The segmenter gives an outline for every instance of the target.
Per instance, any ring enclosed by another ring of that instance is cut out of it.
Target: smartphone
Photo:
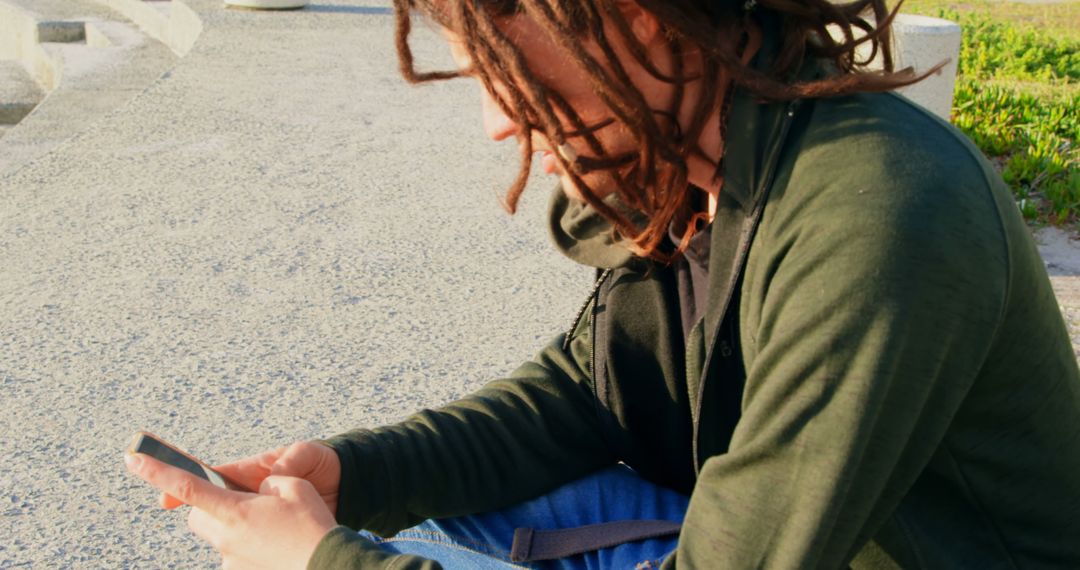
[[[152,457],[162,462],[181,469],[207,480],[219,487],[229,490],[251,492],[255,492],[218,472],[186,452],[145,431],[138,431],[134,436],[128,450],[132,453],[141,453]]]

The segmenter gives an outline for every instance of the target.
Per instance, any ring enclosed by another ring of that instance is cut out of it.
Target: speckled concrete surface
[[[1070,335],[1075,353],[1080,359],[1080,276],[1052,276],[1051,280],[1061,308],[1064,319]]]
[[[24,117],[40,102],[44,95],[41,89],[33,80],[22,65],[15,61],[9,60],[0,60],[0,125],[10,127]]]
[[[393,421],[418,408],[449,400],[509,371],[566,326],[588,291],[591,274],[554,253],[543,228],[546,182],[527,195],[517,217],[504,215],[495,196],[516,172],[516,149],[488,142],[481,132],[476,87],[465,82],[411,88],[398,78],[387,5],[347,1],[314,3],[304,11],[275,13],[225,10],[216,2],[191,2],[206,26],[193,50],[127,104],[42,157],[0,178],[0,458],[0,568],[197,568],[215,565],[215,554],[188,534],[182,513],[159,511],[150,488],[125,474],[120,455],[134,429],[147,428],[214,462],[228,460],[288,442]],[[441,46],[431,39],[416,45],[420,56],[447,65]]]
[[[1045,263],[1058,300],[1076,352],[1080,358],[1080,242],[1073,233],[1053,228],[1042,228],[1035,231],[1035,238]]]

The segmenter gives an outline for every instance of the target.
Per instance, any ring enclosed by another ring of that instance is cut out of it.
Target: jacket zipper
[[[573,333],[579,325],[589,305],[598,294],[600,287],[612,271],[610,268],[599,272],[592,289],[584,302],[578,310],[569,328],[566,332],[562,346],[562,351],[568,352]],[[590,313],[591,318],[595,316],[595,302]],[[593,342],[590,342],[590,356],[593,351],[592,346]]]
[[[736,256],[737,267],[733,275],[724,300],[724,313],[721,317],[719,327],[722,329],[728,313],[733,308],[729,306],[745,264],[745,258],[760,218],[760,212],[765,200],[765,192],[772,184],[778,157],[781,151],[800,101],[796,100],[789,103],[780,126],[779,134],[766,162],[761,183],[757,189],[753,211],[748,218],[744,218],[744,224]],[[706,353],[705,364],[702,368],[697,400],[692,417],[694,422],[692,448],[695,475],[699,475],[701,463],[699,459],[699,424],[709,369],[712,365],[713,348],[710,348]],[[713,341],[714,347],[719,343],[722,355],[726,356],[733,352],[723,335],[723,330],[717,330]],[[687,350],[686,359],[690,360]],[[749,220],[750,224],[745,223]]]
[[[590,298],[592,299],[592,308],[590,312],[590,328],[591,326],[589,348],[590,374],[593,376],[594,392],[596,392],[597,380],[596,376],[595,339],[595,326],[599,293],[601,286],[611,273],[612,269],[606,269],[601,274],[597,281]]]

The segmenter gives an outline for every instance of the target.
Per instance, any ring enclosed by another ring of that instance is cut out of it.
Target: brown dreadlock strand
[[[414,58],[408,42],[408,37],[411,30],[410,9],[410,0],[394,0],[396,28],[395,43],[399,58],[399,69],[405,79],[411,83],[415,83],[456,78],[462,76],[461,71],[442,71],[418,73],[415,71]]]
[[[562,145],[568,138],[561,125],[548,105],[553,100],[558,100],[563,114],[570,118],[575,130],[588,133],[587,138],[588,146],[601,157],[605,156],[604,150],[598,139],[591,135],[596,129],[587,128],[570,106],[564,101],[530,76],[525,82],[534,94],[533,101],[534,108],[538,108],[544,124],[544,130],[557,145]],[[482,10],[469,15],[474,17],[477,24],[487,32],[495,45],[506,50],[514,72],[524,74],[529,73],[523,57]],[[588,187],[580,176],[589,171],[592,166],[598,169],[607,169],[629,161],[634,157],[614,157],[608,161],[590,165],[589,159],[585,157],[571,159],[560,152],[558,156],[572,181],[580,187]],[[523,189],[531,158],[531,152],[528,162],[524,162],[518,181],[507,194],[506,202],[507,208],[512,211],[517,198]],[[618,215],[615,211],[590,194],[591,203],[604,214]],[[633,196],[645,196],[645,192],[632,192],[619,181],[624,193]],[[524,138],[530,138],[530,129],[525,129]],[[522,116],[521,112],[515,110],[511,117]]]
[[[910,69],[894,71],[890,43],[890,25],[900,6],[888,10],[884,0],[858,0],[834,4],[829,0],[758,0],[752,12],[744,11],[742,0],[635,0],[660,21],[674,68],[667,74],[656,67],[626,21],[616,0],[394,0],[397,46],[402,74],[409,82],[418,83],[468,75],[478,78],[503,112],[520,127],[521,167],[502,204],[512,214],[526,183],[532,161],[532,134],[539,131],[555,148],[555,157],[584,200],[613,223],[614,229],[637,255],[668,262],[685,249],[705,212],[690,202],[698,193],[689,191],[686,158],[693,155],[715,164],[715,181],[721,181],[724,157],[707,157],[697,144],[710,116],[719,110],[721,142],[726,139],[726,121],[735,85],[771,101],[885,91],[908,85],[938,71],[945,62],[918,76]],[[589,126],[562,97],[538,80],[513,42],[499,29],[498,20],[519,15],[528,16],[577,67],[614,117]],[[411,28],[410,15],[415,9],[461,37],[473,65],[466,71],[417,72],[408,39]],[[674,87],[669,109],[650,109],[613,49],[616,40],[649,75]],[[753,69],[744,53],[749,31],[767,24],[778,31],[781,41],[767,73]],[[615,192],[629,211],[620,211],[604,202],[582,178],[589,172],[602,172],[614,182]],[[801,83],[790,79],[808,57],[829,60],[838,73],[823,79]],[[632,139],[636,150],[611,156],[595,134],[602,128],[622,128]],[[691,81],[702,81],[701,98],[692,105],[689,124],[679,125],[676,118],[684,98],[684,86]],[[686,226],[674,252],[665,251],[663,243],[673,219]],[[693,52],[701,54],[700,68],[686,75],[683,55]],[[583,47],[582,37],[598,46],[601,58],[592,57]],[[579,140],[590,155],[569,152],[568,140]],[[880,59],[883,71],[867,71],[866,64]],[[631,218],[644,218],[645,223],[635,223]]]
[[[507,117],[527,117],[531,105],[527,103],[525,94],[512,79],[510,71],[495,63],[498,57],[498,50],[490,43],[484,40],[476,42],[466,42],[466,49],[475,69],[491,69],[497,75],[496,79],[504,86],[509,98],[508,102],[498,95],[489,73],[476,73],[484,87],[492,96]],[[532,133],[534,121],[527,119],[523,121],[519,119],[524,134],[525,143],[520,145],[521,157],[518,175],[502,200],[503,207],[510,213],[516,212],[516,203],[519,197],[524,191],[532,162]],[[473,30],[479,29],[472,14],[467,15],[474,7],[470,2],[459,3],[467,12],[459,12],[456,17],[464,31],[471,36],[487,37]],[[518,69],[524,65],[519,61],[514,61]]]
[[[631,236],[641,233],[623,215],[600,201],[581,178],[582,174],[595,170],[607,170],[617,184],[619,191],[633,207],[646,213],[669,219],[676,203],[645,190],[650,181],[663,181],[662,187],[666,189],[685,187],[686,169],[678,150],[668,145],[661,145],[660,154],[678,164],[674,179],[669,175],[657,176],[654,170],[656,142],[666,141],[652,117],[641,120],[635,114],[617,113],[617,119],[633,133],[642,150],[638,155],[628,154],[609,158],[593,134],[601,125],[585,126],[567,104],[533,79],[516,49],[489,20],[484,10],[472,11],[470,6],[459,8],[449,15],[446,11],[424,10],[445,25],[463,32],[463,38],[476,38],[476,49],[469,40],[467,46],[478,69],[491,71],[497,81],[510,92],[513,104],[507,103],[493,88],[492,79],[483,73],[476,74],[510,117],[514,117],[522,127],[526,140],[531,140],[532,122],[520,119],[532,111],[541,118],[542,131],[559,146],[568,138],[549,106],[553,102],[570,121],[576,133],[584,133],[587,145],[597,157],[568,157],[560,151],[558,158],[574,184],[585,189],[582,196],[603,214],[614,220],[618,232]],[[629,103],[641,107],[646,104],[633,87],[612,50],[608,47],[609,64],[622,72],[616,85],[590,57],[580,51],[576,54],[592,64],[594,87],[609,93],[605,100],[610,105],[618,105],[619,97],[628,92],[637,94],[637,100]],[[578,32],[551,23],[559,17],[541,4],[533,4],[540,19],[549,24],[549,34],[554,40],[572,36]],[[523,149],[522,167],[518,179],[507,194],[505,204],[511,212],[524,186],[531,160],[531,147],[527,158]],[[649,165],[649,170],[631,183],[615,170],[632,163]],[[595,25],[603,21],[595,10],[590,12],[586,1],[583,8],[571,6],[564,14],[587,14]],[[517,83],[506,76],[504,67],[507,62],[518,82],[525,84],[524,95],[530,100],[528,105],[522,104],[523,97],[516,92]],[[655,249],[663,235],[650,236],[642,250]],[[486,46],[499,53],[502,65],[489,65],[495,57],[483,52]],[[428,80],[422,74],[410,73],[405,76],[413,80]],[[411,53],[404,53],[405,64],[412,66]],[[398,34],[408,33],[408,28],[399,23]],[[563,42],[563,46],[572,52],[576,47]],[[627,105],[626,110],[635,108]]]
[[[678,151],[661,131],[652,113],[639,113],[640,109],[649,109],[643,96],[637,91],[604,34],[603,22],[595,8],[586,1],[584,8],[587,16],[584,26],[590,28],[591,36],[597,43],[611,70],[609,75],[600,64],[585,51],[572,30],[558,22],[545,0],[520,0],[525,12],[539,22],[551,40],[573,56],[580,63],[598,96],[603,100],[638,143],[637,168],[630,172],[639,176],[626,177],[614,169],[609,170],[623,196],[629,199],[627,204],[653,218],[670,220],[686,193],[680,190],[673,201],[666,194],[685,187],[686,167]],[[633,244],[642,251],[654,250],[665,235],[658,233],[635,236],[632,229],[630,235]],[[600,161],[577,160],[573,166],[581,173],[583,167],[597,166]],[[613,158],[610,164],[617,165],[628,163],[630,155]],[[674,166],[676,170],[658,174],[656,166],[665,164]],[[621,12],[611,6],[614,19],[622,20]],[[649,184],[662,178],[667,179],[674,177],[668,184]],[[621,38],[627,44],[637,43],[636,37]],[[621,29],[629,29],[624,21]],[[650,185],[652,192],[644,191]]]

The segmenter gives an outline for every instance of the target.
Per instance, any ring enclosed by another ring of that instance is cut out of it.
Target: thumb
[[[271,475],[265,479],[260,486],[259,493],[263,495],[269,495],[276,496],[291,500],[296,498],[304,494],[311,494],[317,497],[317,493],[308,481],[295,477]]]
[[[270,475],[275,476],[281,476],[305,478],[313,472],[319,463],[319,457],[316,449],[312,449],[310,442],[298,442],[289,446],[270,467]]]

